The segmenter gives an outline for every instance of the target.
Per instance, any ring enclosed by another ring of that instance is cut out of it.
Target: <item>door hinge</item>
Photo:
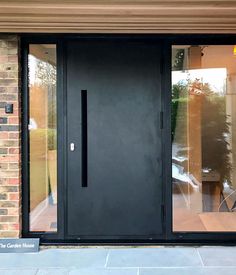
[[[160,129],[163,129],[163,111],[161,111],[160,114]]]

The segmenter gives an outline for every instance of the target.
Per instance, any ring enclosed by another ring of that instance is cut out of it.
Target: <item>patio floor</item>
[[[217,275],[221,274],[228,275],[236,275],[236,247],[141,247],[137,248],[111,247],[97,247],[95,248],[69,248],[63,249],[57,248],[43,249],[39,253],[17,254],[0,254],[0,274],[3,275],[95,275],[189,275]]]

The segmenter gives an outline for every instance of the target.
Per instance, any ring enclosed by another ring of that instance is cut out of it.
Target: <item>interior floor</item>
[[[47,206],[40,209],[38,208],[41,206],[38,206],[31,212],[30,217],[31,221],[30,226],[30,230],[34,232],[56,232],[57,230],[57,219],[56,221],[57,213],[57,205],[53,204],[47,204]]]
[[[174,184],[173,193],[173,231],[177,231],[181,232],[192,231],[203,232],[207,231],[215,232],[219,231],[220,232],[225,231],[229,232],[232,231],[236,231],[236,212],[204,212],[198,213],[194,211],[187,207],[184,197],[177,185]]]

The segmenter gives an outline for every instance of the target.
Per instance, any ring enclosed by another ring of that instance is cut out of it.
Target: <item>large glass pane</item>
[[[57,230],[57,141],[56,101],[56,46],[51,44],[32,44],[29,48],[28,64],[29,68],[29,138],[30,154],[29,158],[30,170],[30,231],[38,231],[49,232]]]
[[[224,46],[214,45],[201,45],[195,46],[185,45],[183,46],[173,46],[172,51],[172,173],[173,195],[173,231],[194,231],[201,232],[214,231],[219,232],[236,231],[236,47],[229,45]]]

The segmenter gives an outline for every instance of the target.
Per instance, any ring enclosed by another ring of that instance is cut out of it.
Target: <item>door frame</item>
[[[58,100],[58,98],[64,98],[64,91],[62,77],[63,79],[63,64],[62,43],[55,37],[41,37],[31,36],[23,37],[22,35],[21,44],[21,62],[22,72],[21,70],[22,88],[21,98],[22,106],[21,116],[22,134],[22,139],[21,143],[22,149],[21,159],[22,163],[22,236],[28,238],[40,238],[40,242],[45,242],[56,243],[64,238],[64,203],[62,194],[64,190],[63,184],[65,175],[64,172],[65,168],[64,157],[64,151],[63,147],[65,134],[64,119],[64,105],[62,100]],[[42,232],[30,232],[29,227],[29,211],[30,207],[29,203],[30,201],[29,196],[30,192],[29,161],[29,134],[28,130],[29,118],[29,99],[28,76],[28,62],[29,44],[56,44],[57,64],[57,85],[56,89],[57,93],[57,110],[61,110],[60,115],[57,111],[57,154],[62,157],[57,157],[57,167],[62,167],[62,169],[57,169],[57,210],[57,217],[58,229],[56,233]]]
[[[201,44],[220,45],[236,45],[236,35],[217,34],[173,35],[159,35],[155,34],[141,35],[114,35],[108,34],[98,35],[78,34],[72,35],[68,34],[52,35],[36,35],[29,34],[21,36],[21,61],[22,71],[21,75],[22,83],[22,183],[22,233],[23,237],[39,237],[41,242],[47,244],[88,244],[102,244],[106,243],[113,244],[158,244],[162,243],[203,244],[236,244],[236,232],[215,233],[209,232],[172,232],[172,178],[171,174],[172,166],[171,157],[172,153],[171,130],[171,45],[197,45]],[[66,133],[66,69],[65,42],[72,39],[87,39],[91,40],[98,39],[149,39],[154,40],[161,45],[162,50],[161,61],[161,81],[163,122],[163,126],[161,139],[164,140],[162,150],[162,157],[163,163],[162,176],[163,180],[162,184],[163,200],[162,210],[163,230],[163,238],[147,242],[147,240],[88,240],[84,241],[65,239],[65,229],[64,222],[66,219],[65,214],[66,196],[61,195],[66,192],[66,160],[67,148],[63,147],[67,140]],[[29,148],[28,125],[29,109],[28,86],[28,78],[27,80],[28,68],[27,60],[29,44],[57,44],[57,98],[63,100],[57,100],[58,146],[58,156],[57,165],[63,169],[58,169],[58,232],[54,233],[36,232],[38,233],[29,232]]]
[[[166,229],[167,242],[174,243],[196,244],[227,245],[236,245],[236,232],[173,232],[172,229],[173,228],[172,219],[167,219],[167,231]],[[173,35],[167,38],[166,41],[170,48],[169,50],[171,51],[171,47],[175,45],[236,45],[236,35],[218,34],[206,34],[202,35]],[[172,207],[172,187],[171,172],[168,178],[167,177],[168,186],[166,189],[166,199],[167,203],[166,208],[166,215],[172,217],[173,212]],[[171,54],[169,54],[169,61],[165,62],[169,63],[169,68],[167,68],[164,74],[166,78],[165,82],[170,92],[171,89]],[[167,166],[167,170],[165,174],[170,170],[172,165],[171,160],[167,157],[171,155],[171,150],[166,154],[165,166]],[[170,124],[168,128],[171,129],[171,122],[169,121]],[[171,109],[169,105],[169,111],[171,115]],[[171,198],[171,201],[168,201],[168,198]],[[171,98],[169,98],[170,103]],[[170,147],[171,149],[172,143]],[[168,108],[168,106],[165,107]],[[170,137],[170,131],[169,134]]]

